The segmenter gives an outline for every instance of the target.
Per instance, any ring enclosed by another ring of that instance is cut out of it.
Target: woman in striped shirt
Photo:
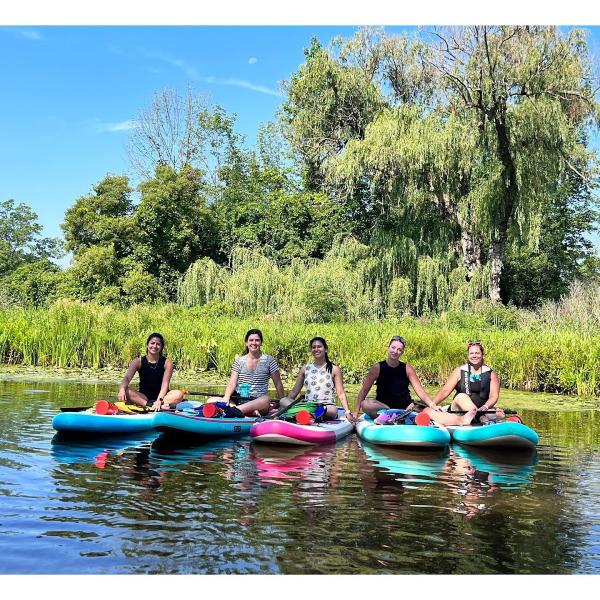
[[[276,359],[268,354],[263,354],[260,349],[263,341],[262,332],[258,329],[250,329],[245,336],[245,342],[246,348],[243,354],[234,361],[231,374],[223,398],[215,399],[226,403],[231,406],[236,406],[245,415],[267,415],[270,405],[270,399],[268,395],[269,378],[272,379],[276,389],[278,398],[284,397],[285,393]]]

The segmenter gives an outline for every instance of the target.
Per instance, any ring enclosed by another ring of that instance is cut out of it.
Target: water
[[[49,423],[60,406],[86,405],[114,391],[114,386],[56,382],[5,382],[0,383],[0,545],[3,549],[0,574],[58,573],[131,574],[149,573],[362,574],[454,573],[471,574],[542,574],[599,573],[600,560],[600,434],[598,410],[580,410],[533,395],[503,395],[503,406],[536,406],[535,410],[521,410],[522,417],[541,435],[536,453],[481,452],[454,446],[444,453],[398,451],[359,443],[355,434],[328,448],[289,448],[252,444],[249,438],[219,440],[193,446],[171,447],[153,433],[83,443],[58,439]]]

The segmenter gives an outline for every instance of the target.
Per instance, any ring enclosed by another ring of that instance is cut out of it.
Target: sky
[[[335,35],[350,37],[359,26],[319,25],[332,16],[309,13],[276,18],[278,23],[308,23],[304,25],[269,25],[269,13],[247,13],[247,5],[227,2],[222,3],[223,12],[198,14],[188,20],[198,23],[256,22],[268,25],[229,25],[157,26],[152,23],[186,23],[180,13],[130,13],[126,11],[79,17],[71,12],[34,12],[2,16],[0,26],[0,201],[10,199],[33,207],[46,236],[60,237],[65,210],[107,175],[131,172],[125,148],[135,115],[149,105],[154,92],[171,87],[184,94],[188,86],[237,116],[236,129],[252,145],[260,125],[274,119],[283,99],[281,86],[304,60],[303,50],[314,35],[326,45]],[[380,13],[353,13],[350,2],[348,14],[338,11],[334,18],[337,23],[384,24],[387,31],[401,31],[408,26],[389,26],[384,23],[408,23],[431,22],[448,24],[461,15],[434,12],[416,16]],[[593,47],[600,47],[600,27],[588,26]],[[586,19],[561,22],[589,24],[589,12]],[[97,23],[133,23],[129,25],[106,26]],[[307,7],[316,3],[308,0]]]

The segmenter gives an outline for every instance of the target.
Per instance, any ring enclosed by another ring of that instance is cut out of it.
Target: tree
[[[342,151],[349,140],[362,138],[366,127],[383,104],[383,99],[371,77],[359,68],[345,65],[338,61],[313,38],[310,47],[305,51],[306,61],[292,77],[285,87],[288,97],[282,108],[281,119],[286,126],[285,134],[293,149],[299,153],[305,164],[305,183],[309,190],[320,190],[324,182],[324,167],[328,159]]]
[[[154,276],[169,298],[175,298],[178,278],[183,274],[191,263],[204,256],[215,256],[217,242],[217,226],[202,194],[203,184],[200,171],[189,166],[185,166],[178,172],[167,166],[158,166],[154,177],[140,184],[141,199],[135,210],[133,221],[138,234],[138,241],[132,251],[133,260],[144,272]]]
[[[2,305],[13,305],[39,307],[45,306],[57,297],[58,289],[63,278],[63,274],[58,266],[46,259],[42,259],[32,262],[24,263],[0,280],[0,286],[2,297]]]
[[[424,295],[441,299],[444,288],[451,297],[476,298],[481,292],[494,300],[500,300],[500,283],[508,246],[527,248],[527,252],[538,252],[544,212],[576,198],[565,196],[564,183],[567,173],[575,174],[589,187],[593,187],[594,157],[587,149],[585,133],[598,113],[591,78],[591,63],[582,33],[576,30],[564,36],[554,27],[475,27],[435,31],[433,36],[411,42],[405,37],[359,34],[342,46],[337,57],[314,44],[307,53],[307,61],[292,78],[283,116],[291,142],[302,157],[317,189],[347,205],[358,204],[370,244],[392,253],[391,277],[409,277],[414,283],[415,302],[421,293],[419,280],[437,283]],[[342,82],[354,77],[359,91],[374,86],[372,110],[358,111],[362,119],[348,121]]]
[[[62,253],[61,245],[58,239],[40,237],[43,227],[37,222],[37,215],[28,205],[21,203],[15,205],[14,200],[10,199],[0,202],[0,276],[9,274],[22,265],[40,260],[60,257]]]
[[[127,176],[106,175],[104,179],[94,186],[92,194],[78,198],[72,206],[66,211],[64,221],[61,226],[65,235],[65,248],[74,254],[76,260],[81,255],[92,247],[112,245],[117,259],[124,258],[130,254],[133,246],[135,233],[132,218],[134,207],[131,197],[132,190],[129,185],[129,180]]]
[[[176,90],[167,88],[154,93],[149,107],[142,109],[134,121],[134,126],[129,137],[128,150],[129,159],[135,171],[144,179],[153,178],[157,166],[166,166],[178,173],[184,166],[194,167],[214,185],[218,185],[218,172],[225,159],[235,148],[241,139],[233,130],[235,118],[228,116],[220,106],[211,107],[205,98],[197,94],[189,87],[184,98]]]
[[[426,65],[439,74],[442,93],[447,100],[447,112],[471,118],[479,133],[478,143],[486,157],[492,193],[478,196],[475,212],[481,222],[490,228],[488,257],[491,269],[490,299],[500,300],[500,284],[510,227],[517,226],[531,237],[532,245],[539,240],[539,216],[546,208],[555,191],[557,179],[563,170],[572,168],[572,157],[582,153],[580,132],[598,113],[585,40],[581,31],[575,29],[564,37],[556,27],[475,27],[434,31],[439,43],[430,45],[425,59]]]

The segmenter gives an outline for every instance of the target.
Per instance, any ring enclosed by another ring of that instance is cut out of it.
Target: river
[[[541,440],[535,453],[481,452],[454,445],[444,453],[389,450],[361,443],[354,434],[328,448],[274,447],[252,443],[248,437],[174,447],[154,433],[85,442],[60,439],[51,428],[51,419],[61,406],[75,406],[114,393],[114,386],[66,381],[1,381],[0,386],[0,574],[416,574],[587,574],[600,572],[600,413],[589,403],[575,410],[568,399],[502,391],[503,406],[516,406],[527,424],[538,432]]]

